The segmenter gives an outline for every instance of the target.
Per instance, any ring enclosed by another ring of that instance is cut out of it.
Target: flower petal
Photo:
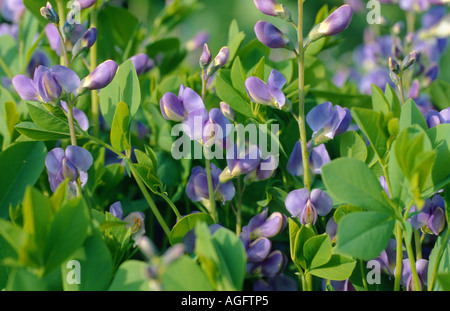
[[[305,188],[301,188],[303,189],[294,190],[289,193],[286,198],[285,203],[286,208],[292,216],[292,217],[296,217],[300,216],[308,201],[310,196],[309,190]]]
[[[71,145],[66,148],[65,154],[67,159],[68,159],[78,170],[87,172],[92,165],[93,163],[93,158],[90,152],[85,149],[81,147]]]
[[[332,118],[334,112],[332,103],[330,102],[326,102],[324,103],[319,105],[313,108],[308,114],[306,118],[306,120],[311,129],[315,132],[316,132],[323,128],[329,123],[331,122]]]
[[[311,202],[314,206],[316,208],[317,212],[320,216],[325,216],[332,210],[333,206],[333,202],[330,196],[325,192],[319,189],[313,189],[311,193]]]
[[[60,148],[55,148],[48,153],[45,160],[45,164],[48,171],[50,173],[54,175],[58,174],[59,169],[61,168],[62,162],[65,156],[64,150]]]
[[[15,89],[21,98],[26,101],[40,101],[41,99],[39,95],[38,90],[33,80],[24,75],[17,75],[12,79],[12,83]]]
[[[58,65],[54,65],[56,66],[51,67],[50,71],[51,71],[53,77],[66,92],[71,93],[77,89],[80,85],[80,79],[76,73],[70,69],[64,66]]]
[[[270,105],[274,102],[274,98],[272,96],[266,83],[260,79],[256,77],[250,77],[246,79],[245,83],[245,87],[248,94],[250,98],[253,102],[265,105]]]

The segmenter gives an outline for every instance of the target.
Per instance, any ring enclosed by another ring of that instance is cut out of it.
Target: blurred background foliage
[[[218,51],[227,41],[228,29],[231,22],[236,19],[240,28],[246,35],[244,44],[255,38],[253,27],[257,21],[263,19],[269,21],[295,38],[294,29],[286,23],[276,18],[265,15],[256,9],[252,0],[191,0],[198,3],[194,12],[175,29],[172,35],[176,36],[185,44],[200,31],[205,31],[210,35],[208,43],[212,51]],[[389,28],[377,25],[368,25],[366,18],[371,9],[366,8],[367,0],[362,0],[364,6],[361,11],[355,13],[352,23],[342,36],[343,42],[321,56],[324,62],[331,64],[335,63],[339,56],[345,53],[350,53],[363,42],[364,30],[368,27],[376,28],[376,32],[380,34],[389,34]],[[129,0],[122,3],[142,22],[144,27],[150,32],[154,24],[155,18],[166,3],[172,0]],[[342,5],[344,0],[307,0],[305,4],[305,36],[312,27],[317,13],[323,5],[327,4],[330,9]],[[381,15],[392,24],[398,21],[406,22],[406,14],[396,5],[381,4]],[[280,2],[287,6],[291,11],[295,21],[297,4],[297,0],[284,0]],[[450,68],[450,48],[441,59],[441,68]],[[450,82],[450,71],[441,69],[439,79]],[[416,26],[420,28],[420,16],[416,20]],[[198,58],[198,51],[192,59]],[[334,68],[334,66],[327,66],[327,68]]]

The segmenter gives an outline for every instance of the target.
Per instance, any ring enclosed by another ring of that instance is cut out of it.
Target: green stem
[[[167,202],[175,214],[179,221],[182,217],[180,213],[170,198],[168,198],[165,194],[161,193],[162,198]]]
[[[8,77],[10,79],[12,79],[14,76],[10,70],[8,66],[5,62],[1,54],[0,57],[0,66]]]
[[[403,84],[403,80],[402,75],[399,75],[399,83],[398,85],[399,91],[401,95],[402,106],[404,103],[405,105],[405,98]]]
[[[238,177],[238,205],[236,213],[236,235],[239,236],[241,232],[242,226],[242,198],[244,190],[242,186],[242,182],[240,177]]]
[[[297,30],[299,51],[298,54],[298,61],[299,83],[299,114],[298,121],[300,136],[300,140],[302,152],[302,156],[304,177],[304,187],[310,190],[311,188],[310,170],[309,167],[309,159],[307,147],[307,141],[305,119],[305,94],[304,89],[305,85],[304,76],[304,69],[305,71],[304,63],[305,51],[303,47],[303,0],[298,0],[298,21]]]
[[[143,183],[141,179],[135,169],[131,161],[130,161],[128,157],[126,160],[130,169],[130,170],[140,189],[145,199],[149,205],[152,211],[166,235],[168,238],[170,235],[170,230],[166,223],[164,219],[157,208],[146,187]]]
[[[406,248],[408,256],[410,263],[411,270],[413,282],[415,290],[416,291],[421,291],[421,284],[418,275],[416,267],[416,262],[414,258],[414,253],[411,244],[407,236],[406,230],[404,230],[403,233]]]
[[[365,273],[364,275],[364,269],[363,262],[362,260],[358,260],[360,261],[360,266],[361,276],[363,284],[365,291],[366,291],[370,290],[368,289],[368,285],[365,276],[364,278]]]
[[[98,91],[94,89],[91,93],[91,109],[93,124],[93,134],[95,137],[99,137],[100,130],[99,115],[99,104]],[[94,71],[97,66],[97,56],[98,52],[97,43],[96,41],[90,49],[90,72]],[[90,12],[91,15],[90,20],[90,27],[97,27],[97,4],[94,5],[96,6],[92,8]]]
[[[217,215],[216,208],[214,193],[213,183],[212,179],[211,164],[209,157],[207,153],[207,148],[205,148],[205,159],[206,165],[207,181],[208,185],[209,201],[210,204],[209,209],[211,215],[214,221],[217,223],[218,219]]]
[[[56,5],[57,3],[58,14],[60,18],[59,19],[59,25],[55,25],[58,31],[61,41],[61,49],[63,53],[60,57],[60,65],[64,65],[65,62],[65,66],[69,67],[69,62],[68,55],[65,43],[65,39],[61,31],[62,30],[64,26],[65,16],[64,4],[62,0],[57,0]]]
[[[71,142],[71,144],[75,146],[77,145],[77,141],[75,131],[74,123],[73,108],[74,105],[69,102],[68,105],[68,113],[67,115],[69,127]]]
[[[422,247],[421,243],[420,234],[419,230],[414,230],[414,239],[415,243],[416,257],[417,260],[422,259]]]
[[[396,263],[394,287],[394,291],[398,291],[400,290],[401,280],[401,270],[403,257],[402,244],[402,229],[400,224],[399,221],[396,221],[395,229],[396,245]]]

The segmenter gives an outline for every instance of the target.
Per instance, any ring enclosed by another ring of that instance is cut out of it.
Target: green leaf
[[[252,73],[252,76],[256,77],[264,81],[265,77],[265,57],[262,57],[258,63],[255,67],[255,68]]]
[[[295,263],[299,265],[305,269],[307,268],[307,265],[304,253],[304,246],[307,241],[311,238],[315,236],[315,234],[313,230],[307,226],[302,225],[300,228],[295,239],[294,251],[295,253]]]
[[[333,161],[322,167],[322,178],[326,187],[331,195],[339,201],[348,203],[362,208],[366,210],[373,210],[378,211],[392,215],[395,211],[390,205],[379,182],[375,176],[365,163],[360,160],[352,158],[341,158]]]
[[[443,290],[441,283],[437,280],[432,280],[434,273],[436,273],[435,276],[436,278],[440,274],[450,273],[450,249],[449,228],[447,227],[438,237],[429,257],[428,274],[428,279],[429,283],[433,281],[433,284],[427,284],[433,288],[429,288],[430,291],[434,291]]]
[[[333,216],[336,223],[338,224],[343,217],[348,214],[355,212],[362,212],[363,210],[362,208],[350,205],[342,205],[337,208],[336,209]]]
[[[377,112],[380,112],[384,114],[388,114],[390,111],[390,106],[381,89],[374,84],[372,84],[372,100],[373,110]]]
[[[344,216],[340,221],[337,233],[337,249],[340,253],[364,260],[370,260],[377,257],[386,247],[388,244],[393,232],[395,220],[392,216],[382,213],[374,212],[355,212]]]
[[[190,214],[180,219],[174,226],[171,231],[169,238],[170,243],[173,245],[181,243],[184,237],[190,230],[194,229],[197,224],[203,222],[209,225],[213,224],[214,222],[210,215],[206,213],[193,213],[195,214]]]
[[[65,261],[61,266],[61,272],[63,280],[63,287],[65,291],[101,291],[106,290],[113,276],[113,261],[109,250],[102,238],[97,235],[92,235],[86,239],[82,247],[77,250],[71,257],[69,261]],[[68,273],[72,271],[72,266],[67,263],[74,259],[80,263],[80,278],[81,284],[69,284],[66,280]]]
[[[146,276],[146,272],[148,268],[148,264],[144,262],[135,260],[128,260],[121,264],[121,265],[115,274],[113,281],[108,290],[111,291],[148,291],[150,290],[148,278]]]
[[[442,273],[437,276],[437,279],[443,291],[450,291],[450,273]]]
[[[245,82],[246,76],[239,56],[238,55],[233,63],[232,67],[231,68],[231,79],[232,85],[235,90],[239,91],[241,95],[245,96],[246,95]]]
[[[206,275],[194,261],[187,256],[182,256],[169,265],[162,275],[161,277],[163,289],[166,291],[212,291],[213,289],[210,284]]]
[[[291,257],[292,261],[296,262],[296,252],[295,243],[297,235],[300,229],[300,226],[291,218],[288,219],[289,230],[290,250]]]
[[[238,112],[248,117],[253,117],[250,104],[241,96],[239,92],[234,89],[231,84],[230,79],[226,75],[227,71],[222,69],[216,75],[215,79],[215,83],[217,94],[222,101],[224,101],[237,112]]]
[[[2,264],[4,260],[9,258],[10,259],[17,260],[18,256],[17,253],[13,247],[7,241],[2,235],[2,229],[0,229],[0,288],[5,288],[8,279],[10,274],[11,274],[12,270],[11,268],[3,264]],[[1,220],[0,218],[0,225],[3,225]]]
[[[305,243],[303,247],[303,254],[305,258],[306,267],[309,271],[325,264],[331,259],[332,253],[332,247],[330,237],[325,234],[323,235],[315,236],[308,239]]]
[[[44,282],[38,277],[34,274],[28,270],[24,268],[20,268],[13,270],[7,284],[6,289],[8,291],[46,291],[46,286]]]
[[[237,53],[245,38],[245,34],[243,31],[239,31],[238,25],[236,19],[233,19],[233,20],[230,25],[229,32],[228,44],[227,45],[230,51],[229,62],[232,62],[237,54]]]
[[[447,82],[442,80],[436,80],[432,83],[430,91],[431,99],[433,103],[439,110],[443,110],[449,107],[450,107],[450,83]]]
[[[44,250],[47,243],[51,218],[52,216],[52,208],[49,199],[42,194],[37,190],[31,187],[29,187],[26,192],[23,201],[23,230],[35,239],[34,240],[40,251]]]
[[[352,115],[356,122],[359,127],[367,137],[371,145],[374,149],[379,159],[382,161],[387,150],[387,139],[381,132],[378,126],[381,118],[381,114],[376,112],[369,109],[362,108],[358,108],[354,107],[351,111],[352,111]]]
[[[351,275],[356,265],[356,261],[347,257],[337,254],[333,254],[330,260],[325,264],[310,271],[311,274],[320,278],[332,280],[341,281],[348,279]]]
[[[100,92],[99,97],[100,105],[103,116],[108,125],[112,127],[114,117],[117,107],[121,101],[128,105],[129,111],[129,124],[138,110],[141,102],[141,96],[139,80],[134,66],[131,60],[128,60],[119,66],[118,70],[112,82]]]
[[[28,110],[31,118],[38,127],[44,130],[55,132],[64,133],[69,133],[69,126],[67,120],[64,120],[52,114],[47,110],[43,108],[36,106],[35,104],[27,103]]]
[[[54,216],[50,228],[44,254],[45,271],[48,273],[57,268],[75,252],[83,244],[88,233],[90,218],[89,211],[83,198],[75,198],[65,203]]]
[[[0,154],[0,172],[4,178],[0,178],[0,217],[7,217],[10,205],[16,206],[23,197],[27,187],[35,184],[42,172],[47,151],[45,145],[41,142],[23,142],[13,144]]]
[[[125,150],[130,150],[131,146],[130,147],[129,126],[130,113],[129,110],[128,105],[123,102],[119,102],[117,106],[115,114],[113,120],[111,130],[111,144],[116,150],[121,152]]]
[[[346,157],[355,158],[365,162],[367,158],[367,148],[365,143],[363,139],[359,135],[359,134],[353,131],[349,131],[339,136],[340,140],[340,157]]]
[[[45,130],[38,127],[35,123],[31,122],[21,122],[15,126],[15,129],[21,134],[27,138],[37,141],[48,141],[64,139],[70,138],[70,133],[61,132],[57,132],[52,130]]]
[[[401,112],[399,124],[399,128],[400,132],[406,128],[416,124],[426,131],[428,128],[427,124],[423,115],[417,107],[415,103],[412,99],[408,99],[402,107]]]
[[[385,97],[388,102],[390,107],[390,111],[393,112],[394,116],[399,119],[401,112],[401,103],[394,89],[387,83],[386,85],[385,92]]]

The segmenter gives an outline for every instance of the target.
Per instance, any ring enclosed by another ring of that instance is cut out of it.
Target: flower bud
[[[85,51],[92,47],[95,43],[97,38],[97,28],[93,27],[87,30],[81,38],[77,41],[72,50],[72,60],[80,54]]]
[[[437,63],[434,63],[430,65],[425,74],[425,82],[427,86],[431,85],[431,83],[437,79],[439,72],[439,67]]]
[[[284,5],[280,4],[275,0],[254,0],[254,2],[259,11],[267,15],[278,17],[287,21],[291,21],[291,13]]]
[[[401,72],[400,67],[400,66],[391,56],[389,59],[389,68],[393,73],[398,74]]]
[[[204,69],[211,63],[212,57],[210,49],[207,43],[205,43],[203,47],[203,51],[200,58],[200,66],[203,70]]]
[[[291,38],[290,38],[276,27],[270,23],[265,21],[258,21],[254,28],[255,33],[259,41],[268,47],[275,49],[280,48],[284,48],[292,51],[295,49],[295,45]]]
[[[41,15],[48,21],[52,23],[57,24],[59,23],[59,16],[53,7],[50,3],[51,2],[47,2],[46,6],[41,8],[40,11]]]
[[[208,78],[212,76],[217,70],[224,66],[228,62],[230,54],[229,48],[225,46],[226,47],[222,47],[217,55],[209,66],[207,72],[207,76]]]
[[[80,9],[84,9],[88,8],[92,6],[96,3],[97,0],[78,0],[79,6],[80,4]]]
[[[234,110],[227,104],[225,102],[221,102],[220,104],[220,108],[224,116],[228,118],[230,121],[234,122],[236,119],[236,114]]]
[[[133,62],[133,64],[136,70],[137,75],[140,75],[147,72],[153,68],[155,64],[153,60],[149,58],[146,54],[142,53],[135,55],[129,59]]]
[[[78,93],[81,94],[89,90],[96,90],[101,89],[109,85],[114,78],[117,71],[118,66],[116,62],[112,60],[107,60],[98,66],[83,80],[79,89]]]
[[[349,5],[343,5],[330,14],[323,22],[319,24],[310,32],[309,37],[310,42],[313,42],[323,37],[328,36],[336,35],[348,28],[353,16],[353,8]]]
[[[403,60],[401,67],[402,71],[404,71],[406,70],[414,64],[418,59],[419,55],[417,51],[412,51],[414,52],[409,53]]]

